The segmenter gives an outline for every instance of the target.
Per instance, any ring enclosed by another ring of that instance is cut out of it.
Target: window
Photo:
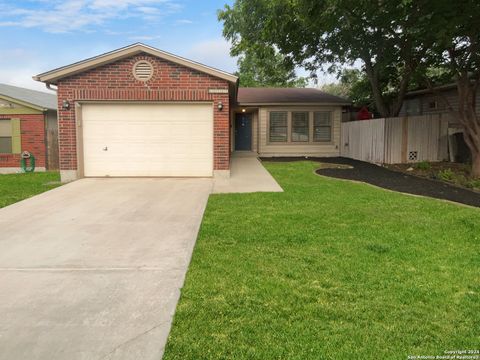
[[[287,116],[287,112],[270,112],[269,131],[269,142],[287,142],[287,133],[288,125]]]
[[[405,104],[405,109],[406,115],[420,115],[420,99],[418,98],[415,98],[411,99],[405,100],[404,106]]]
[[[11,120],[9,119],[0,119],[0,153],[12,153],[12,129]]]
[[[309,142],[309,112],[293,112],[292,115],[291,142]]]
[[[438,108],[438,106],[437,101],[430,101],[428,105],[429,109],[434,110]]]
[[[331,116],[331,112],[314,112],[314,120],[313,137],[315,142],[330,142],[332,138],[331,131],[332,133]]]

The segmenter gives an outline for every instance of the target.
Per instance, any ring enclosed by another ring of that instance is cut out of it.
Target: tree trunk
[[[409,69],[405,69],[400,82],[398,95],[392,107],[391,116],[396,117],[398,116],[401,110],[404,100],[410,81],[412,71]]]
[[[472,177],[476,178],[480,178],[480,153],[473,154],[472,152],[472,171],[471,173]]]
[[[364,58],[365,66],[366,73],[369,80],[371,86],[372,92],[376,107],[381,116],[385,118],[390,116],[390,112],[388,108],[385,103],[379,83],[377,74],[375,68],[371,62],[368,58]]]
[[[467,73],[460,75],[457,80],[457,85],[459,104],[458,110],[459,120],[463,128],[464,134],[464,139],[471,152],[472,158],[472,170],[471,175],[475,178],[480,178],[480,120],[476,112],[476,101],[477,85],[476,83],[472,84]]]
[[[372,92],[376,107],[381,116],[385,118],[390,117],[396,117],[400,113],[402,106],[410,81],[412,72],[411,68],[414,66],[410,63],[405,66],[399,86],[397,96],[395,100],[392,104],[387,104],[383,95],[380,83],[378,79],[378,74],[374,64],[368,59],[363,59],[365,63],[365,70],[371,86]]]

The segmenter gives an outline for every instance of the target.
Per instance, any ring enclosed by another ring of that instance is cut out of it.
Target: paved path
[[[276,181],[264,167],[257,158],[256,154],[246,152],[248,153],[233,153],[231,160],[231,172],[229,178],[218,178],[214,179],[213,193],[241,193],[264,192],[283,192],[283,190]]]
[[[0,210],[0,359],[49,359],[90,359],[161,359],[172,318],[212,184],[210,179],[83,179]]]

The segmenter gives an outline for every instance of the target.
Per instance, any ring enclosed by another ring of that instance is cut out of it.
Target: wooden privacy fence
[[[444,114],[432,114],[430,115],[374,119],[341,123],[341,156],[374,163],[387,164],[428,161],[440,161],[448,159],[448,134],[449,118]]]

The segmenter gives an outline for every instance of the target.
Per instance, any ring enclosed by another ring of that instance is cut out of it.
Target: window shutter
[[[12,132],[12,153],[15,154],[20,154],[21,152],[21,125],[20,127],[21,120],[18,118],[12,118],[11,120]]]

